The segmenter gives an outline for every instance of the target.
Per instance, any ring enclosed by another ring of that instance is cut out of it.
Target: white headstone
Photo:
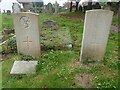
[[[14,17],[15,35],[16,33],[17,46],[18,52],[23,54],[26,55],[36,56],[40,56],[41,49],[40,48],[40,40],[39,25],[39,19],[38,21],[39,17],[38,19],[39,15],[37,14],[28,12],[24,13],[26,12],[22,13],[17,13],[13,15]]]
[[[21,74],[35,74],[36,72],[36,66],[38,62],[39,61],[15,61],[11,70],[10,74],[14,75]]]
[[[21,12],[20,5],[17,3],[13,3],[12,10],[13,8],[13,13],[17,13]]]
[[[82,43],[81,51],[80,60],[83,62],[87,60],[101,60],[103,58],[105,51],[109,35],[111,25],[113,14],[113,12],[112,11],[104,10],[90,10],[86,12],[84,25],[84,29]]]

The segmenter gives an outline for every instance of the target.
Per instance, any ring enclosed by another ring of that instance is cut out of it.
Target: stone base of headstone
[[[16,75],[23,74],[21,75],[28,74],[35,74],[36,72],[36,66],[38,62],[39,61],[15,61],[11,70],[10,74],[12,75]]]

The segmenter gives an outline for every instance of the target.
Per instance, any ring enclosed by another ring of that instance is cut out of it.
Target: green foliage
[[[17,49],[16,40],[17,39],[13,38],[9,40],[7,44],[10,51],[10,53],[17,53]]]
[[[115,80],[107,77],[107,78],[104,76],[100,76],[102,77],[97,78],[96,82],[97,86],[97,88],[118,88],[118,80]]]
[[[6,57],[4,62],[2,62],[2,71],[3,77],[2,79],[3,83],[2,83],[4,88],[80,88],[80,86],[76,86],[78,85],[74,84],[75,82],[74,78],[76,74],[86,73],[88,74],[92,74],[94,79],[92,81],[92,85],[96,88],[102,89],[105,88],[116,88],[120,85],[118,85],[118,76],[119,78],[118,71],[118,63],[120,66],[120,63],[118,59],[118,34],[115,32],[111,32],[110,35],[104,59],[101,63],[93,64],[91,63],[86,65],[82,65],[80,62],[78,66],[78,64],[75,62],[79,60],[81,43],[82,39],[83,27],[83,23],[79,20],[75,20],[70,18],[60,17],[59,15],[45,14],[40,14],[39,19],[40,19],[40,23],[42,26],[42,22],[48,19],[56,21],[60,26],[61,27],[69,28],[70,32],[73,42],[73,48],[70,50],[50,50],[52,49],[46,50],[42,50],[42,53],[41,58],[37,59],[34,59],[39,61],[39,63],[36,68],[37,69],[37,73],[34,75],[30,75],[22,76],[24,77],[18,79],[16,78],[11,78],[9,75],[9,73],[15,60],[17,60],[20,56],[25,60],[30,61],[28,60],[33,60],[33,58],[28,56],[21,56],[15,55],[11,54]],[[69,16],[69,14],[72,15],[79,16],[82,14],[76,13],[78,14],[74,13],[68,13]],[[8,50],[8,47],[5,46],[6,50]],[[10,51],[5,51],[8,52]]]
[[[6,44],[4,44],[3,46],[2,44],[2,49],[0,53],[3,55],[5,55],[9,53],[10,52]]]
[[[57,51],[52,51],[54,50],[50,51],[49,53],[43,55],[41,60],[40,60],[38,65],[37,66],[37,71],[40,72],[38,71],[43,72],[48,72],[62,64],[63,61],[64,63],[68,61],[70,58],[75,58],[71,55],[73,54],[74,54],[74,53],[70,51],[69,52]]]
[[[115,15],[113,17],[112,25],[119,26],[120,26],[120,20],[119,16]]]
[[[14,27],[13,23],[13,19],[12,15],[2,14],[2,30],[5,28],[13,28]]]
[[[13,38],[9,40],[4,44],[3,43],[1,52],[4,56],[4,53],[6,55],[10,53],[17,53],[17,49],[16,40],[17,39]]]
[[[20,57],[21,60],[28,61],[35,60],[35,58],[29,55],[21,55],[21,59]]]

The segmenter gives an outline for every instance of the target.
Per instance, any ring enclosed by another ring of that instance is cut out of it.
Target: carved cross
[[[29,43],[32,43],[32,41],[30,41],[28,36],[27,35],[27,40],[26,40],[22,42],[27,43],[27,47],[29,51]]]

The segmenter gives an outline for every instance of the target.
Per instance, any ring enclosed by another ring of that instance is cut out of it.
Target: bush
[[[13,39],[9,40],[7,44],[8,48],[10,52],[8,53],[17,53],[17,49],[16,40],[14,37]]]
[[[9,50],[6,44],[4,45],[2,45],[2,51],[0,53],[3,55],[5,55],[9,53]]]
[[[2,51],[0,53],[2,53],[2,55],[8,54],[11,53],[17,53],[17,50],[16,39],[14,38],[10,40],[9,41],[2,45]]]

